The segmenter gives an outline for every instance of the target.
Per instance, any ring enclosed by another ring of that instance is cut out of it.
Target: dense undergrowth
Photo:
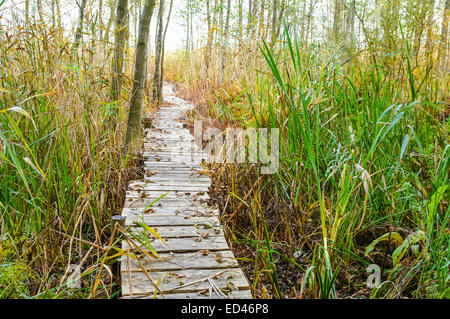
[[[213,50],[207,71],[203,50],[171,56],[166,67],[167,79],[181,84],[180,89],[186,97],[196,102],[198,114],[207,124],[223,128],[230,125],[245,127],[273,127],[281,129],[280,167],[275,175],[260,175],[256,165],[227,165],[214,167],[214,193],[234,249],[253,284],[255,297],[271,298],[286,297],[370,297],[389,298],[450,297],[449,164],[449,86],[448,67],[437,62],[430,68],[428,57],[412,60],[408,43],[404,41],[401,51],[385,54],[314,45],[305,46],[287,35],[273,48],[262,42],[249,41],[234,52],[228,52],[222,83],[219,49]],[[117,295],[106,259],[111,232],[110,217],[120,212],[127,181],[136,177],[136,165],[124,163],[120,155],[125,131],[126,108],[108,102],[111,53],[104,42],[92,40],[76,51],[72,50],[72,40],[57,29],[39,24],[0,28],[0,298],[113,297]],[[368,265],[377,264],[382,273],[381,287],[370,290],[366,284]],[[82,282],[79,288],[70,288],[69,271],[74,264],[81,265]],[[127,97],[132,83],[128,62],[123,91]],[[132,50],[128,50],[127,61],[131,60]]]
[[[227,126],[281,128],[280,169],[274,175],[259,175],[258,168],[249,164],[214,166],[215,194],[234,249],[253,284],[255,297],[268,298],[288,297],[307,298],[353,297],[358,298],[449,298],[450,262],[449,195],[449,86],[448,67],[437,61],[431,68],[426,59],[412,59],[408,41],[403,41],[401,50],[387,54],[358,51],[347,48],[336,49],[323,45],[304,45],[291,35],[286,35],[275,47],[250,41],[236,51],[228,52],[224,81],[220,84],[220,65],[212,63],[206,68],[202,49],[189,55],[171,56],[167,69],[169,80],[180,83],[182,94],[196,103],[197,111],[192,117],[201,118],[210,126],[223,128]],[[380,285],[371,290],[366,283],[371,265],[382,272]],[[210,60],[219,61],[219,49]]]
[[[138,173],[131,159],[127,165],[121,157],[126,123],[126,108],[118,108],[115,103],[109,103],[110,50],[105,49],[104,43],[94,41],[87,43],[77,51],[72,50],[72,39],[56,28],[32,23],[22,26],[0,26],[0,233],[0,298],[12,298],[113,297],[117,295],[105,257],[111,233],[110,220],[112,215],[120,214],[127,181]],[[80,266],[81,285],[70,280],[71,265]],[[127,70],[124,91],[129,90],[131,72]],[[116,121],[105,120],[116,115]]]

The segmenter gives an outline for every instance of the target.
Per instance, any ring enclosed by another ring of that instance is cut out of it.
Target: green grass
[[[232,229],[244,234],[248,242],[266,241],[268,252],[270,247],[265,230],[269,229],[271,240],[286,243],[290,248],[280,248],[280,252],[290,257],[297,248],[308,252],[300,262],[305,270],[313,266],[314,272],[306,280],[313,281],[308,290],[297,296],[336,297],[357,293],[365,284],[367,264],[376,263],[383,269],[382,288],[371,291],[371,297],[395,298],[400,296],[450,298],[449,281],[450,240],[449,225],[449,119],[444,115],[449,83],[448,76],[439,77],[429,73],[420,75],[419,66],[413,67],[409,57],[410,45],[405,40],[402,49],[391,58],[403,67],[403,73],[399,75],[381,65],[373,65],[369,52],[351,59],[349,63],[341,63],[347,59],[343,52],[330,52],[315,46],[304,47],[295,36],[286,32],[284,41],[273,49],[264,42],[259,47],[267,67],[259,72],[256,82],[245,82],[244,90],[246,97],[237,98],[242,92],[220,96],[218,107],[223,121],[243,126],[278,127],[282,131],[280,169],[275,175],[264,177],[253,190],[257,174],[245,164],[226,173],[224,178],[242,187],[228,197],[246,198],[251,191],[248,213],[237,215],[230,223]],[[392,241],[376,245],[375,251],[365,255],[364,250],[372,241],[393,230],[399,230],[404,244],[396,253]],[[275,296],[279,295],[278,277],[272,275],[269,279]],[[425,237],[410,244],[411,236],[422,231]],[[274,264],[269,255],[260,266],[255,269]],[[301,276],[305,277],[305,271],[299,269]],[[351,276],[360,281],[352,283]]]
[[[108,113],[106,72],[109,68],[109,57],[100,50],[75,53],[70,50],[70,39],[66,38],[55,28],[38,26],[29,24],[22,29],[12,29],[7,38],[0,26],[0,67],[2,71],[0,82],[0,227],[0,266],[3,270],[0,280],[0,297],[54,298],[89,295],[93,284],[93,275],[101,269],[98,263],[104,257],[104,252],[97,248],[107,243],[110,235],[110,216],[119,213],[129,172],[122,168],[120,153],[124,129],[123,124],[106,127],[102,124]],[[67,266],[83,262],[83,287],[79,291],[67,290],[66,275]],[[98,296],[111,296],[113,282],[108,278],[102,278]],[[122,124],[126,115],[123,109],[120,114]]]

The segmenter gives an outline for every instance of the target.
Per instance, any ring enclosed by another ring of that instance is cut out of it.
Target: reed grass
[[[17,297],[35,298],[114,297],[118,293],[115,282],[102,262],[107,254],[105,248],[111,237],[110,217],[120,213],[128,180],[138,174],[136,163],[132,159],[126,166],[120,155],[125,131],[126,109],[108,101],[110,58],[111,52],[105,49],[104,43],[92,41],[84,44],[78,51],[72,51],[70,38],[55,26],[46,26],[41,23],[29,23],[23,26],[0,26],[0,140],[0,268],[0,298]],[[81,266],[81,287],[70,289],[69,267],[72,263]],[[108,115],[117,111],[119,120],[116,125],[105,125]],[[123,91],[129,92],[131,74],[128,67]]]
[[[374,64],[373,56],[381,53],[334,50],[331,45],[305,45],[293,34],[285,32],[283,39],[273,48],[261,40],[228,52],[225,82],[217,83],[218,64],[212,63],[207,70],[203,63],[203,51],[193,52],[189,61],[173,55],[168,65],[169,78],[182,83],[181,88],[198,106],[196,116],[210,117],[214,126],[277,127],[282,132],[280,166],[277,174],[260,177],[254,167],[234,164],[217,170],[216,185],[228,185],[225,195],[219,186],[216,192],[229,235],[249,276],[253,280],[256,297],[371,297],[375,298],[424,297],[450,298],[448,269],[450,235],[448,231],[450,209],[448,203],[449,165],[448,73],[438,69],[424,73],[426,59],[413,66],[410,60],[410,45],[405,39],[401,50],[389,56],[396,68],[388,68],[382,64]],[[367,267],[370,263],[379,265],[383,271],[381,288],[371,290],[366,287]],[[365,249],[382,236],[398,231],[403,246],[385,236],[368,254]],[[250,251],[263,248],[265,253],[255,255]],[[220,50],[213,50],[213,62]],[[180,69],[185,69],[184,77],[180,77]],[[286,257],[274,260],[273,255]],[[244,198],[245,206],[237,203]]]

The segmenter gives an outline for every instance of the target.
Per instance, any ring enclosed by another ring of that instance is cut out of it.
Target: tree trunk
[[[333,37],[335,41],[338,45],[341,37],[341,30],[342,10],[342,0],[335,0],[334,7],[333,27]]]
[[[429,68],[433,68],[434,61],[433,60],[433,55],[434,49],[433,42],[433,38],[434,18],[433,20],[434,14],[434,10],[435,0],[429,0],[429,6],[427,14],[428,14],[427,29],[427,36],[425,48],[425,53],[427,57],[427,65]]]
[[[215,32],[216,28],[215,29],[216,25],[217,13],[218,0],[214,0],[213,14],[211,23],[209,23],[207,46],[205,54],[205,60],[206,72],[208,72],[209,68],[211,51]],[[210,1],[208,1],[206,5],[210,6]],[[210,17],[210,9],[212,8],[208,8],[209,15]]]
[[[160,82],[161,59],[163,30],[163,26],[164,4],[164,0],[160,0],[159,10],[158,14],[157,31],[156,38],[155,61],[155,65],[153,77],[153,100],[159,103],[161,98],[161,92],[162,86]]]
[[[351,0],[349,7],[347,10],[346,33],[350,42],[353,42],[354,38],[354,19],[355,21],[356,0]]]
[[[273,0],[272,17],[272,23],[271,30],[272,28],[271,39],[272,45],[274,45],[276,41],[277,31],[276,33],[277,17],[277,8],[278,0]]]
[[[31,0],[26,0],[25,3],[25,22],[28,23],[29,21],[29,3],[30,5],[29,1]]]
[[[161,62],[160,87],[160,95],[162,98],[162,85],[164,77],[164,65],[165,45],[165,41],[168,28],[171,16],[172,9],[173,5],[173,0],[171,0],[165,28],[163,35],[162,44]]]
[[[141,128],[141,119],[142,113],[143,95],[145,84],[147,59],[148,55],[147,51],[150,26],[151,19],[155,5],[155,0],[146,0],[140,20],[139,27],[138,41],[136,51],[135,65],[134,70],[135,70],[134,77],[127,127],[126,135],[123,153],[127,154],[130,152],[135,152],[140,145],[139,140]]]
[[[248,0],[248,13],[247,28],[247,32],[249,35],[253,26],[253,0]]]
[[[56,24],[56,20],[55,17],[56,19],[55,4],[55,0],[52,0],[51,3],[52,19],[53,28]]]
[[[74,44],[73,46],[74,50],[78,49],[80,43],[82,38],[83,26],[84,22],[85,10],[87,4],[87,0],[82,0],[81,4],[79,6],[79,22],[78,27],[76,31]]]
[[[42,0],[36,0],[36,4],[39,17],[42,22],[43,20],[42,4]]]
[[[118,0],[117,4],[116,17],[116,22],[114,31],[115,35],[115,44],[114,55],[112,63],[111,95],[110,96],[111,101],[115,102],[120,100],[121,91],[122,85],[123,71],[124,65],[124,58],[126,37],[128,33],[126,29],[128,10],[128,0]],[[118,107],[120,107],[120,103],[118,103]]]
[[[61,28],[62,25],[61,12],[60,0],[55,0],[56,7],[57,21],[58,28]]]
[[[308,13],[308,28],[307,32],[306,43],[308,43],[308,39],[311,39],[311,43],[313,38],[312,32],[313,34],[313,23],[314,5],[314,0],[310,0],[310,5]]]
[[[283,25],[284,12],[289,5],[286,5],[286,0],[283,0],[281,3],[281,7],[278,14],[278,21],[276,24],[276,36],[278,39],[281,29],[282,31]]]
[[[190,41],[190,1],[188,0],[187,3],[186,26],[186,53],[189,57],[190,47],[189,48]]]
[[[265,0],[261,0],[260,7],[260,11],[259,26],[258,35],[263,36],[264,38],[265,30],[264,26],[265,14]]]
[[[239,39],[239,45],[240,47],[242,43],[243,31],[243,0],[238,0],[238,27],[239,33],[238,31]]]
[[[226,61],[226,52],[228,37],[229,28],[230,24],[231,1],[232,0],[227,0],[227,10],[224,29],[223,34],[222,44],[221,51],[221,63],[220,80],[220,84],[222,84],[224,80],[225,67]]]
[[[99,0],[98,14],[99,30],[99,41],[100,43],[103,37],[102,35],[103,29],[103,0]]]
[[[117,1],[119,0],[111,0],[110,3],[109,10],[110,8],[110,14],[106,28],[104,36],[104,42],[109,42],[109,35],[111,27],[115,19],[116,15],[116,10]]]
[[[301,21],[301,27],[300,38],[302,42],[305,42],[305,38],[308,36],[305,34],[306,30],[307,19],[305,19],[306,17],[306,7],[307,1],[305,0],[303,3]]]

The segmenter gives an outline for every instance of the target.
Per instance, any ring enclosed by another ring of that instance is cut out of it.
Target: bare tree
[[[78,49],[80,42],[81,42],[83,29],[85,13],[85,9],[87,4],[87,0],[82,0],[82,2],[81,3],[77,2],[77,4],[79,8],[79,20],[77,29],[75,35],[75,39],[73,47],[75,50]]]
[[[29,22],[29,10],[30,0],[26,0],[25,3],[25,18],[26,22]]]
[[[159,102],[161,98],[162,84],[160,81],[161,62],[162,48],[163,26],[164,4],[164,0],[160,0],[159,10],[158,14],[157,31],[156,38],[155,61],[155,65],[153,77],[153,100]]]
[[[275,44],[276,40],[277,32],[276,33],[277,17],[277,8],[278,0],[273,0],[272,11],[272,18],[271,35],[271,39],[272,45]]]
[[[164,65],[165,45],[165,40],[169,24],[172,11],[173,4],[173,0],[171,0],[169,8],[169,10],[166,23],[162,41],[161,63],[160,70],[161,68],[160,77],[160,96],[162,96],[162,86],[164,75]]]
[[[99,29],[99,40],[101,41],[103,37],[102,38],[103,26],[103,0],[99,0],[98,11],[98,23],[100,28]]]
[[[335,0],[334,4],[333,21],[333,37],[337,44],[339,42],[341,38],[342,15],[343,5],[343,1],[341,0]]]
[[[123,74],[124,62],[124,57],[126,37],[128,33],[126,29],[127,25],[128,7],[128,0],[118,0],[117,4],[116,17],[116,22],[114,31],[115,35],[115,43],[114,56],[112,62],[112,71],[111,88],[110,97],[111,101],[119,101],[121,92]]]
[[[207,12],[208,32],[207,45],[205,53],[205,61],[206,69],[208,72],[210,62],[210,58],[213,41],[216,28],[216,25],[218,0],[214,0],[214,5],[212,9],[211,7],[210,0],[207,0]],[[212,18],[212,22],[211,19],[211,10],[213,13]]]
[[[109,42],[109,35],[111,27],[116,17],[116,11],[117,1],[119,0],[110,0],[109,2],[109,6],[110,14],[105,30],[105,32],[103,40],[105,42]]]
[[[219,76],[219,83],[223,83],[225,70],[226,58],[226,52],[228,37],[229,30],[230,24],[231,2],[231,0],[227,0],[227,9],[224,28],[222,37],[221,56],[221,60],[220,64],[221,70]]]
[[[143,97],[147,68],[148,42],[151,18],[152,17],[155,5],[155,0],[146,0],[141,16],[139,24],[139,30],[134,71],[134,77],[127,127],[126,136],[123,150],[124,154],[135,151],[139,145],[138,141],[140,136],[142,111]]]
[[[239,34],[239,45],[241,46],[243,34],[243,0],[238,0],[238,28]]]

